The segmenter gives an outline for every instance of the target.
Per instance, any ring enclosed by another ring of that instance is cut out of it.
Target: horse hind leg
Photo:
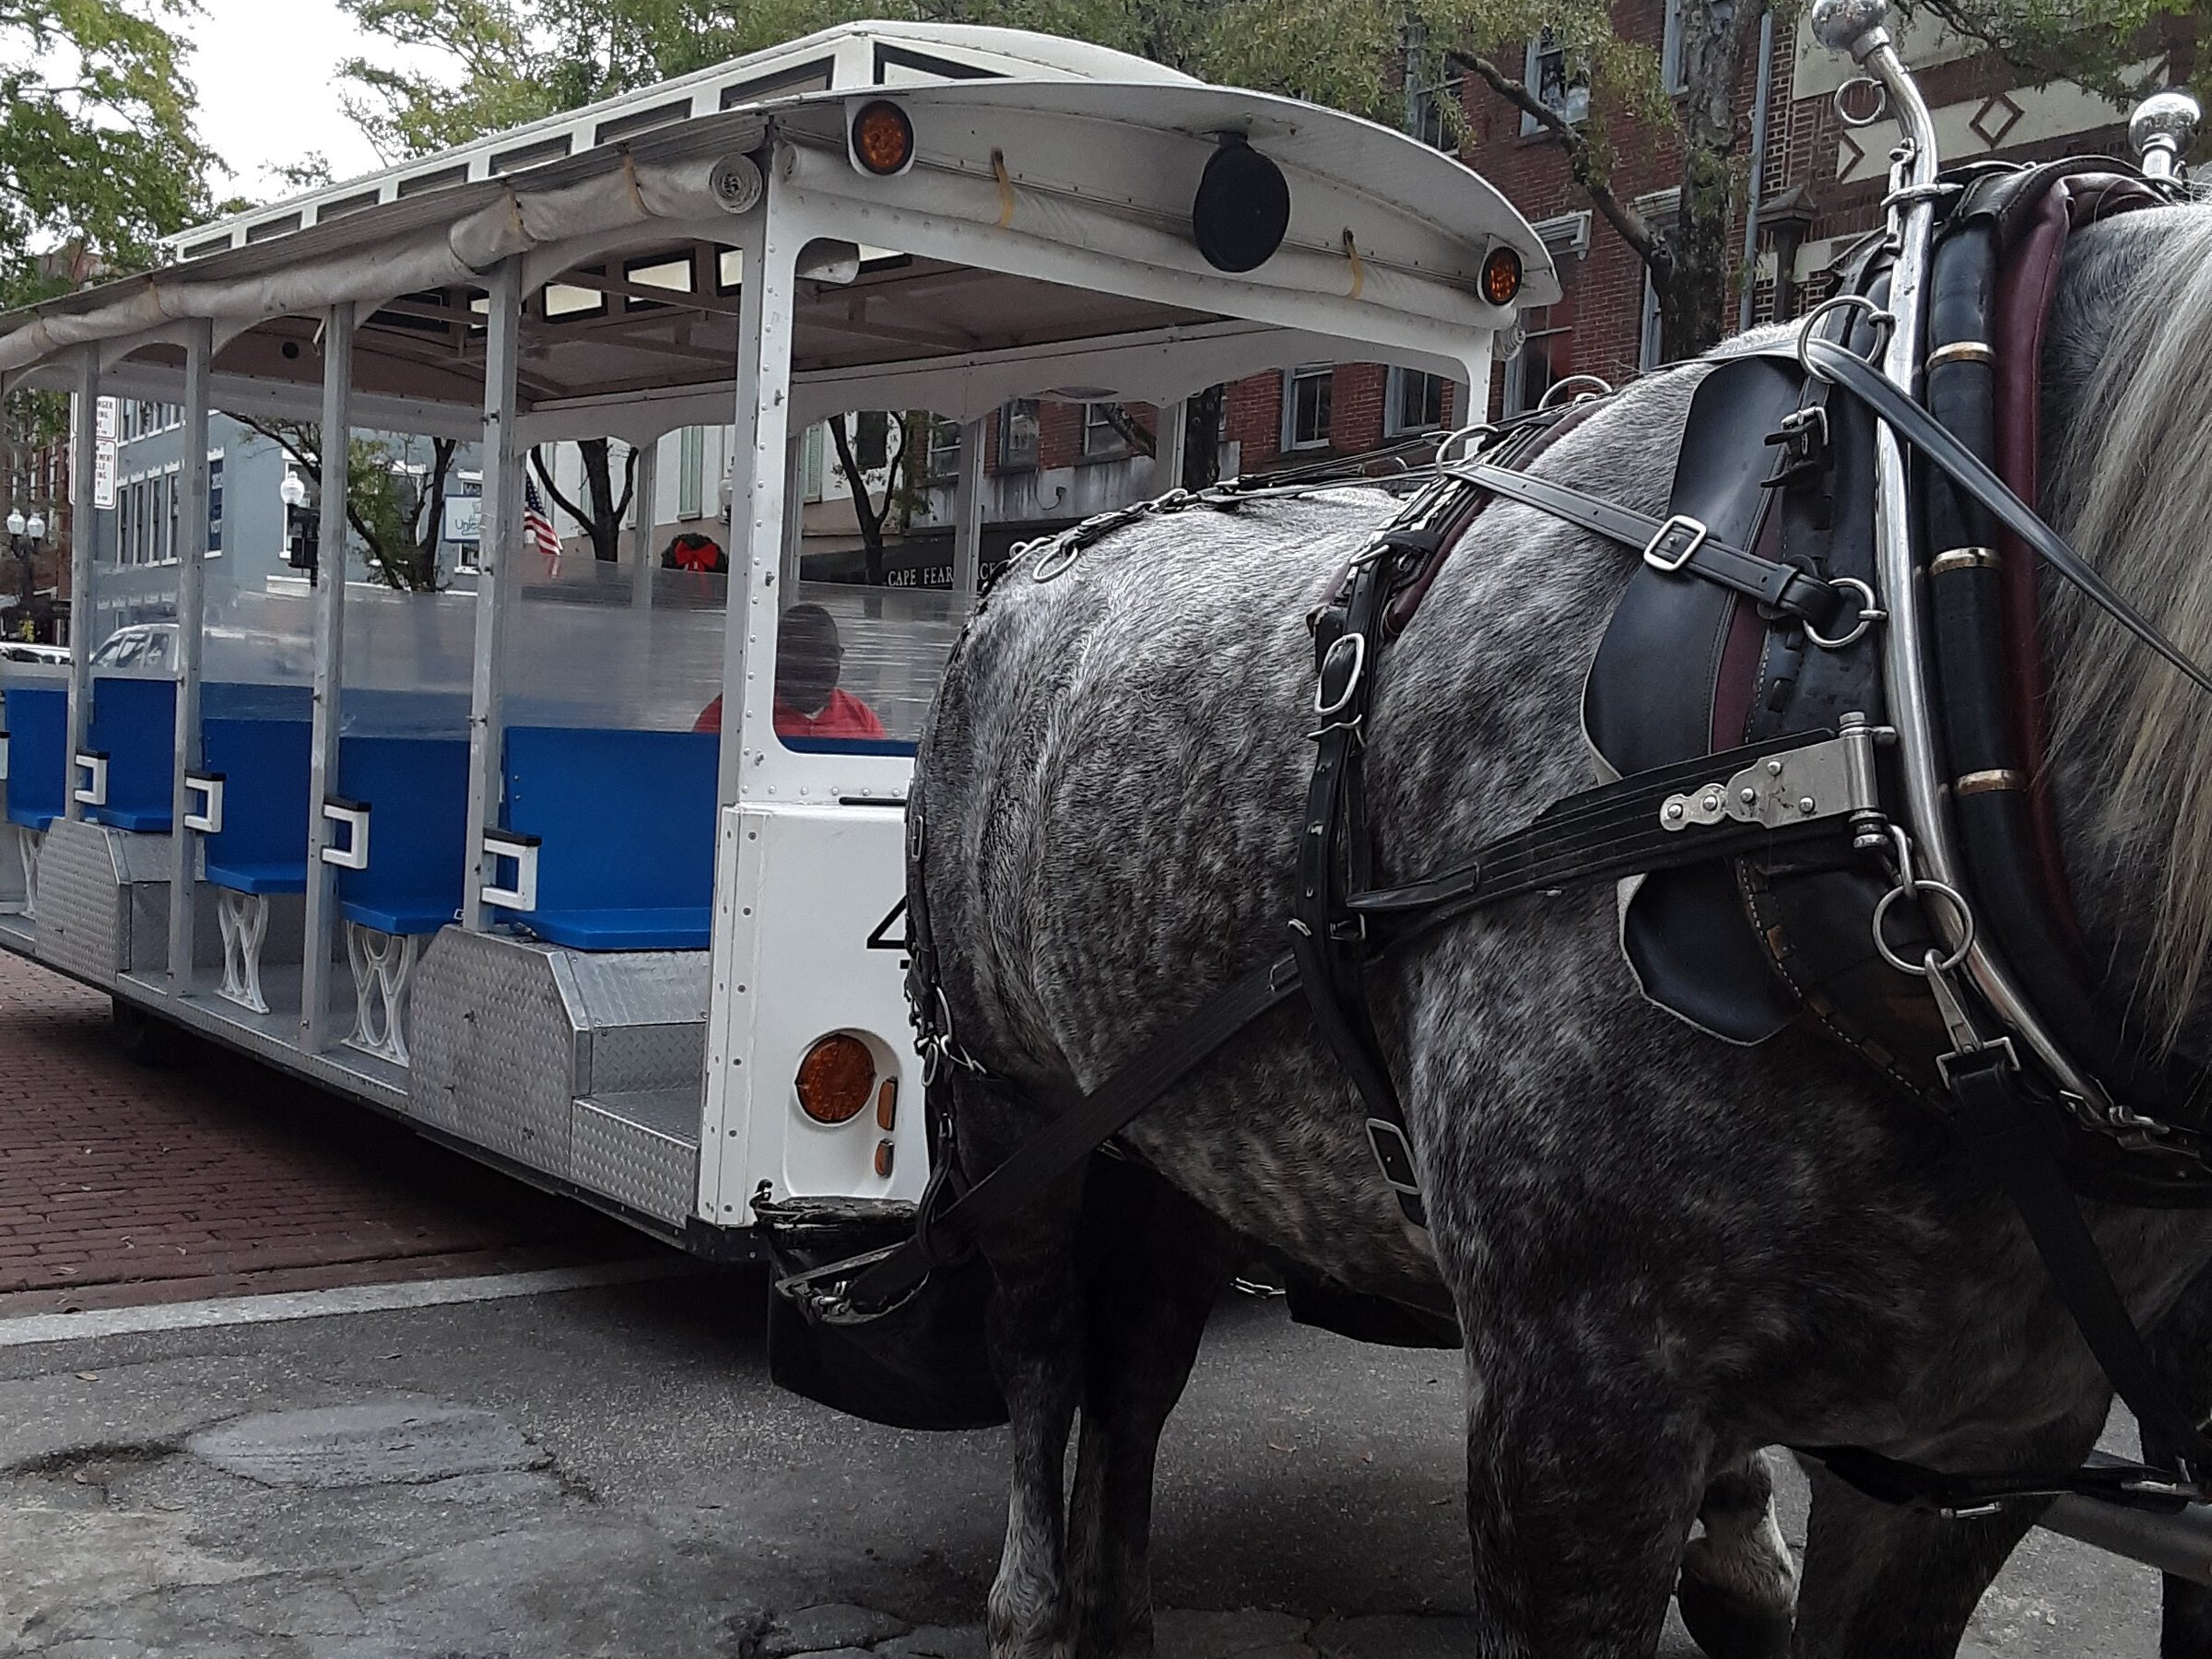
[[[1113,1241],[1087,1289],[1088,1347],[1077,1472],[1069,1512],[1069,1555],[1075,1611],[1075,1659],[1149,1659],[1154,1650],[1148,1551],[1156,1457],[1162,1429],[1186,1384],[1212,1307],[1229,1281],[1237,1257],[1234,1234],[1155,1174],[1129,1163],[1107,1163],[1095,1171],[1087,1202],[1087,1224],[1110,1234]]]
[[[1699,1514],[1705,1531],[1687,1547],[1677,1589],[1677,1606],[1685,1626],[1701,1651],[1714,1659],[1787,1659],[1797,1586],[1797,1571],[1774,1513],[1772,1473],[1764,1452],[1754,1452],[1743,1462],[1721,1472],[1709,1483]]]

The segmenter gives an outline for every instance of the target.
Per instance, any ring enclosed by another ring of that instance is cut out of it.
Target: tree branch
[[[1454,53],[1453,58],[1472,71],[1501,99],[1563,141],[1574,182],[1588,195],[1597,211],[1646,265],[1659,269],[1666,262],[1665,246],[1645,219],[1618,195],[1602,173],[1594,148],[1585,133],[1536,95],[1524,81],[1509,75],[1489,60],[1477,53]]]

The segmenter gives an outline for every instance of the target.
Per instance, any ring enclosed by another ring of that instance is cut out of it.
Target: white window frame
[[[1662,49],[1662,78],[1664,89],[1670,96],[1680,96],[1688,89],[1683,69],[1683,7],[1686,0],[1665,0]]]
[[[1466,75],[1465,69],[1454,69],[1440,82],[1417,89],[1418,128],[1415,135],[1430,147],[1450,155],[1459,155],[1464,141]],[[1453,111],[1453,114],[1439,116],[1440,108]]]
[[[705,428],[688,425],[678,429],[677,500],[676,516],[680,523],[704,516]],[[808,460],[818,460],[819,451],[818,429],[809,429],[803,441]]]
[[[1524,67],[1524,84],[1541,97],[1540,61],[1546,54],[1543,39],[1552,31],[1547,29],[1526,44]],[[1553,107],[1570,124],[1579,124],[1587,119],[1589,90],[1586,82],[1579,86],[1569,84],[1563,104]],[[1534,136],[1547,130],[1532,114],[1523,114],[1521,129],[1523,136]],[[1563,69],[1564,73],[1564,47],[1560,47]]]
[[[1040,468],[1041,454],[1041,402],[1032,398],[1009,399],[1000,409],[996,471],[1004,473],[1031,472]],[[1030,453],[1026,457],[1014,458],[1011,453],[1012,426],[1018,406],[1029,405],[1032,433]]]
[[[1124,458],[1129,452],[1128,442],[1112,423],[1093,413],[1105,406],[1102,400],[1098,402],[1087,401],[1081,405],[1081,424],[1078,435],[1078,459],[1082,461],[1106,461]],[[1093,432],[1104,432],[1104,440],[1099,447],[1093,448]]]
[[[218,515],[218,503],[222,500],[227,506],[228,475],[224,450],[215,449],[207,453],[209,484],[206,505],[208,517],[206,544],[203,557],[215,558],[222,556],[223,519]]]
[[[825,498],[827,486],[829,438],[826,423],[818,422],[807,429],[802,449],[802,497],[805,503],[820,503]]]
[[[1455,382],[1444,377],[1392,364],[1388,369],[1384,392],[1383,433],[1386,438],[1396,438],[1442,430],[1452,399],[1452,389]],[[1411,425],[1403,423],[1401,416],[1408,378],[1416,376],[1426,382],[1435,382],[1439,387],[1439,416],[1436,421]]]
[[[1502,366],[1501,417],[1508,418],[1527,413],[1535,406],[1524,403],[1520,394],[1523,382],[1519,371],[1528,347],[1535,342],[1571,334],[1573,325],[1570,324],[1556,327],[1548,326],[1525,334],[1520,346]],[[1547,324],[1549,307],[1540,308],[1546,312]]]
[[[1281,448],[1282,453],[1328,448],[1332,441],[1334,363],[1302,365],[1284,372],[1282,394]],[[1298,437],[1298,392],[1300,382],[1320,382],[1329,388],[1330,406],[1321,436],[1301,440]]]

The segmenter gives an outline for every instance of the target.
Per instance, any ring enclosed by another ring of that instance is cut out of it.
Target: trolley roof
[[[1257,368],[1342,354],[1347,342],[1446,371],[1470,360],[1512,317],[1477,292],[1486,254],[1509,244],[1524,261],[1523,304],[1556,299],[1559,287],[1542,241],[1496,190],[1452,158],[1377,124],[1288,99],[1206,85],[1119,53],[1018,31],[871,24],[839,30],[176,239],[189,259],[0,316],[0,373],[60,385],[84,348],[97,350],[109,388],[130,395],[174,395],[184,319],[214,321],[218,406],[312,416],[319,379],[318,313],[340,301],[359,307],[354,373],[360,424],[466,435],[480,417],[485,275],[510,256],[524,262],[523,418],[534,438],[606,431],[638,437],[726,414],[735,370],[743,258],[726,183],[732,159],[747,158],[769,173],[768,205],[807,236],[796,300],[793,383],[801,416],[881,406],[970,414],[1036,392],[1159,401]],[[1206,265],[1193,241],[1190,204],[1224,134],[1241,136],[1280,166],[1291,188],[1291,226],[1282,247],[1256,271],[1230,276]],[[870,78],[861,95],[893,98],[913,121],[918,161],[903,177],[874,178],[849,162],[844,143],[855,89],[791,90],[784,73],[830,74],[841,53],[863,57]],[[558,137],[572,150],[590,133],[589,148],[517,166]],[[891,68],[941,79],[876,88]]]

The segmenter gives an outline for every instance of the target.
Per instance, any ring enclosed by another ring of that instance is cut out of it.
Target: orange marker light
[[[896,1122],[898,1083],[895,1077],[884,1077],[877,1091],[876,1118],[879,1129],[888,1133],[894,1129]]]
[[[1500,247],[1491,252],[1484,264],[1481,284],[1482,296],[1493,305],[1503,306],[1511,304],[1519,292],[1523,280],[1523,265],[1519,254],[1510,247]]]
[[[893,1143],[888,1140],[883,1140],[878,1143],[874,1155],[875,1172],[878,1177],[888,1179],[893,1171],[895,1152]]]
[[[852,153],[865,171],[879,176],[891,176],[903,171],[913,159],[914,134],[911,120],[898,104],[879,99],[863,106],[853,119],[851,134]]]
[[[834,1033],[817,1040],[803,1057],[795,1079],[798,1100],[806,1116],[820,1124],[834,1125],[848,1122],[866,1108],[876,1079],[875,1061],[865,1044],[849,1034]]]

